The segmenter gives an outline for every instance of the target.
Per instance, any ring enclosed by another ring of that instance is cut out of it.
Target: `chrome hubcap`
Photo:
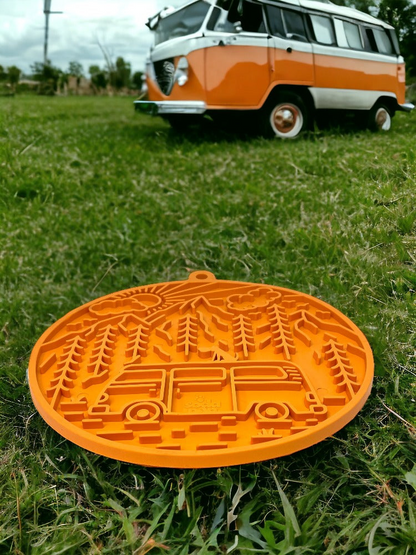
[[[301,111],[295,105],[288,103],[283,103],[278,105],[277,105],[271,114],[270,121],[272,127],[276,135],[285,138],[293,138],[297,136],[302,129],[303,123],[303,116]]]
[[[291,108],[285,107],[287,106],[283,106],[275,111],[274,118],[274,122],[277,129],[282,133],[286,133],[293,129],[299,116],[298,117],[298,112]]]
[[[379,108],[376,113],[375,120],[378,129],[380,130],[387,131],[390,129],[391,125],[391,117],[387,110],[383,108]]]

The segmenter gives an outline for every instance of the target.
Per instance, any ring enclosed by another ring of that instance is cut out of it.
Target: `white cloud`
[[[89,0],[52,0],[52,11],[62,11],[63,14],[50,15],[48,57],[54,65],[66,70],[70,61],[78,61],[83,65],[85,72],[92,63],[104,66],[104,58],[98,44],[99,41],[113,58],[121,56],[132,65],[133,71],[143,70],[147,51],[152,41],[151,33],[145,25],[147,19],[168,4],[177,6],[183,4],[185,0]],[[26,73],[30,72],[30,65],[43,60],[44,27],[43,0],[0,0],[0,64],[4,66],[17,65]]]

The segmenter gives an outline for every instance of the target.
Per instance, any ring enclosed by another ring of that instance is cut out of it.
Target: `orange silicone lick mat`
[[[47,423],[66,438],[83,447],[99,454],[133,463],[152,466],[186,468],[213,467],[253,462],[290,454],[319,442],[345,426],[359,411],[370,393],[373,375],[373,357],[365,336],[347,317],[326,303],[303,293],[268,285],[218,280],[210,272],[192,272],[188,280],[137,287],[106,296],[73,310],[50,327],[37,342],[30,359],[29,381],[34,404]]]

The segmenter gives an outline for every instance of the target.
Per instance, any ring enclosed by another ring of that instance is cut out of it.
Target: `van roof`
[[[287,4],[299,6],[306,9],[319,11],[333,15],[338,15],[361,21],[370,24],[382,26],[385,28],[393,29],[392,26],[372,16],[358,10],[351,8],[337,5],[327,0],[254,0],[263,3],[271,4],[277,2],[280,4]]]
[[[338,15],[357,20],[366,23],[381,26],[387,29],[395,29],[391,25],[370,15],[355,9],[338,5],[333,3],[329,0],[247,0],[252,2],[256,2],[264,4],[272,4],[277,3],[281,5],[286,4],[298,6],[309,10],[320,11],[328,15]],[[197,0],[188,0],[187,2],[176,8],[170,6],[160,11],[157,15],[162,18],[182,9],[188,5],[193,3]],[[222,4],[221,0],[203,0],[210,4]]]

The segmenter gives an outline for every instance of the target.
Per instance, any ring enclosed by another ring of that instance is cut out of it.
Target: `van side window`
[[[367,43],[367,49],[376,52],[383,54],[391,55],[394,54],[393,44],[390,37],[384,29],[370,28],[365,28],[365,35]]]
[[[217,7],[214,7],[210,17],[207,24],[207,29],[210,30],[214,30],[218,22],[218,20],[221,15],[221,9]]]
[[[307,37],[303,17],[301,13],[295,11],[283,9],[282,11],[286,32],[286,37],[292,39],[307,42]]]
[[[350,48],[362,50],[363,46],[359,26],[354,24],[344,21],[343,22],[346,37]]]
[[[335,38],[331,20],[327,17],[320,16],[314,15],[310,16],[315,37],[316,41],[323,44],[330,45],[335,44]]]
[[[266,4],[266,9],[270,31],[272,35],[276,36],[285,37],[286,35],[283,23],[282,12],[280,8],[271,6]]]
[[[388,32],[393,46],[394,52],[396,55],[400,55],[400,49],[399,44],[396,33],[394,30],[395,29],[389,29]]]
[[[262,6],[246,2],[243,6],[243,12],[240,16],[242,29],[245,31],[257,33],[266,33],[266,27],[264,21]],[[236,31],[234,23],[236,23],[229,20],[229,12],[218,7],[214,7],[213,11],[207,24],[207,30],[219,32],[235,33]]]
[[[308,41],[302,13],[291,10],[283,9],[274,6],[266,5],[266,10],[270,31],[275,36],[306,42]]]
[[[337,39],[337,43],[339,47],[345,48],[349,48],[349,45],[346,34],[343,21],[335,18],[334,21],[336,35]]]
[[[366,27],[365,32],[366,36],[368,45],[368,49],[374,52],[378,52],[376,41],[374,35],[373,29],[367,28]]]
[[[207,25],[207,30],[231,33],[236,32],[233,23],[228,20],[228,12],[224,10],[214,6],[214,9],[211,15]]]
[[[377,47],[379,52],[385,54],[389,54],[387,55],[393,54],[393,49],[392,44],[389,37],[384,29],[374,29],[373,31]]]
[[[248,2],[243,3],[243,12],[241,22],[243,30],[250,32],[261,33],[265,33],[266,29],[264,24],[263,11],[261,5]]]

